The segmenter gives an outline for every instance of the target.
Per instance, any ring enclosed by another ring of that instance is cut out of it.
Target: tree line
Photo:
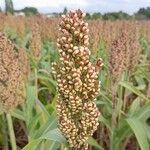
[[[131,19],[144,20],[150,20],[150,7],[146,7],[148,8],[140,8],[137,12],[132,15],[129,15],[129,14],[122,11],[116,12],[111,12],[102,14],[99,12],[98,12],[91,14],[87,13],[87,19],[96,19],[111,20],[127,20]]]
[[[93,20],[97,19],[108,20],[127,20],[131,19],[144,20],[149,20],[150,18],[150,7],[146,7],[148,8],[140,8],[137,12],[132,15],[129,15],[129,14],[122,11],[116,12],[110,12],[102,14],[103,13],[97,12],[90,14],[92,13],[86,13],[86,18],[89,19]],[[11,0],[5,0],[5,12],[8,13],[15,14],[13,13],[17,12],[15,13],[22,12],[27,16],[36,15],[40,13],[38,11],[37,8],[31,7],[26,7],[20,10],[15,10],[13,5],[13,1]],[[62,13],[66,14],[68,10],[66,9],[68,8],[64,8],[64,11],[61,13],[52,13],[53,16],[56,17],[60,16]],[[2,12],[2,10],[0,7],[0,12]]]

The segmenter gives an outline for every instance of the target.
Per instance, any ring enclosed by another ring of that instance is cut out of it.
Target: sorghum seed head
[[[32,54],[35,59],[39,59],[41,54],[41,49],[42,45],[41,41],[40,26],[36,23],[35,23],[32,28],[30,41],[30,45],[29,46],[32,52]]]
[[[25,82],[25,77],[24,73],[26,72],[23,65],[23,62],[20,61],[20,56],[15,49],[14,46],[10,40],[8,40],[6,36],[2,33],[0,33],[0,67],[1,71],[0,78],[0,106],[3,111],[7,112],[12,110],[18,106],[20,104],[24,102],[25,96],[24,90],[25,86],[24,80]]]
[[[57,104],[57,108],[59,120],[59,125],[60,129],[69,142],[70,147],[82,150],[88,149],[88,145],[84,143],[88,138],[88,137],[92,135],[97,128],[98,124],[98,118],[100,114],[97,108],[95,103],[95,99],[99,91],[99,82],[97,78],[99,72],[102,66],[102,61],[100,58],[95,65],[90,62],[90,55],[91,53],[87,46],[88,46],[89,42],[88,32],[88,24],[83,21],[83,17],[86,15],[80,10],[76,10],[78,11],[70,12],[66,15],[62,15],[62,21],[60,24],[60,30],[62,34],[57,41],[57,45],[59,50],[60,56],[60,60],[57,65],[53,65],[55,69],[56,74],[56,78],[58,85],[58,90],[59,96]]]

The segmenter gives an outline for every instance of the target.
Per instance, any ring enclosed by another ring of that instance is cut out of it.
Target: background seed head
[[[2,110],[7,112],[12,110],[18,106],[18,105],[23,103],[25,98],[25,84],[24,82],[25,78],[24,71],[25,70],[23,65],[20,61],[19,55],[15,49],[13,44],[12,44],[10,40],[8,40],[6,36],[2,33],[0,33],[0,66],[1,70],[0,79],[0,105]]]
[[[41,38],[40,27],[38,23],[34,23],[32,27],[31,35],[30,40],[30,45],[29,45],[32,52],[32,54],[35,59],[39,59],[41,55],[41,51],[42,45]]]

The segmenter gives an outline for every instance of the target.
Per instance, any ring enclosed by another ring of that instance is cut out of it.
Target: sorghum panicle
[[[42,48],[41,38],[40,27],[36,22],[32,27],[32,29],[30,41],[30,48],[32,52],[32,54],[35,59],[39,59],[41,54],[41,46]]]
[[[111,76],[113,82],[115,82],[119,79],[123,72],[126,68],[127,58],[128,60],[129,51],[128,38],[127,40],[128,36],[127,37],[126,32],[123,32],[117,39],[112,42],[110,54],[109,63],[109,68]]]
[[[25,80],[27,80],[30,69],[29,62],[26,50],[22,48],[20,48],[18,52],[18,58],[20,63],[20,67],[23,74]]]
[[[53,67],[53,72],[55,75],[57,80],[59,97],[57,104],[57,109],[59,120],[59,125],[60,129],[69,142],[70,147],[77,149],[83,150],[88,149],[88,145],[85,143],[89,136],[91,136],[97,128],[98,124],[98,118],[100,114],[98,109],[95,103],[95,99],[99,92],[100,88],[100,84],[98,78],[98,74],[103,62],[99,59],[95,65],[90,62],[90,50],[88,49],[89,41],[88,33],[89,31],[87,23],[82,20],[85,15],[81,10],[72,11],[67,14],[62,16],[62,20],[60,24],[60,30],[62,34],[60,36],[57,44],[59,51],[60,56],[60,60],[58,64],[53,64],[54,68]]]
[[[130,32],[129,37],[129,46],[130,50],[129,54],[130,52],[129,58],[128,67],[127,69],[132,73],[139,62],[140,58],[140,51],[141,53],[139,39],[138,31],[136,30],[139,30],[135,28],[131,31],[133,32]]]
[[[10,111],[15,108],[24,101],[24,81],[22,69],[20,65],[20,64],[17,52],[15,50],[14,45],[10,42],[12,41],[8,40],[6,36],[2,33],[0,33],[0,68],[1,72],[0,77],[0,106],[3,111]]]
[[[110,72],[113,82],[117,81],[121,77],[122,73],[126,70],[131,73],[132,72],[139,61],[140,53],[140,47],[138,39],[137,31],[136,31],[131,27],[127,25],[118,37],[112,42],[110,54],[109,67]],[[131,30],[132,29],[134,30]]]

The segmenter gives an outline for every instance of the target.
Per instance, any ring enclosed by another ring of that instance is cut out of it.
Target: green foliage
[[[91,19],[91,17],[90,13],[86,13],[86,19]]]
[[[5,0],[5,12],[13,14],[14,12],[13,1],[11,0]]]
[[[106,20],[123,20],[123,19],[127,20],[131,18],[129,14],[128,14],[124,12],[121,11],[117,12],[106,13],[103,15],[103,19]]]
[[[101,13],[93,13],[91,17],[93,17],[91,18],[95,20],[96,19],[102,19],[102,17]]]
[[[140,8],[135,14],[131,15],[129,15],[129,14],[122,11],[116,12],[110,12],[102,14],[99,12],[94,12],[93,14],[87,13],[86,14],[86,19],[95,19],[110,20],[127,20],[131,19],[144,20],[149,20],[150,18],[150,7],[146,7],[148,8]]]
[[[63,11],[63,14],[66,14],[68,11],[66,6]]]
[[[136,19],[142,20],[146,20],[150,19],[150,7],[146,7],[148,8],[140,8],[136,14],[135,12],[135,15]]]
[[[19,11],[26,13],[24,14],[27,16],[37,15],[39,13],[37,9],[38,8],[32,7],[26,7],[23,9]]]
[[[106,13],[102,15],[100,12],[96,12],[92,14],[88,13],[86,13],[86,19],[90,19],[93,20],[97,19],[108,20],[128,20],[132,18],[133,17],[128,14],[124,12],[120,11],[118,12],[112,12]]]

